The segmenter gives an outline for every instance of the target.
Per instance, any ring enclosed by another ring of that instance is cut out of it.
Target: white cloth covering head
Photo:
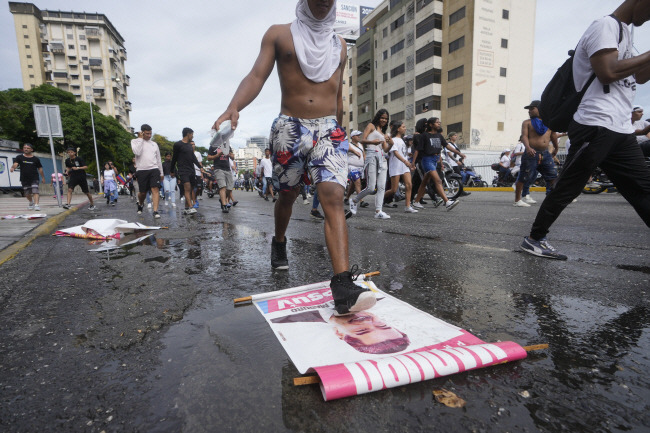
[[[298,0],[296,8],[296,18],[291,25],[291,31],[297,58],[303,73],[309,80],[317,83],[324,82],[330,79],[340,65],[341,45],[340,39],[336,35],[333,28],[336,18],[336,0],[325,18],[321,20],[316,19],[311,11],[307,0]]]

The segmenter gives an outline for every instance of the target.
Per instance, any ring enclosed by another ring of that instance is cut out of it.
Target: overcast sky
[[[249,72],[258,53],[262,36],[271,24],[291,22],[295,17],[295,0],[178,1],[164,0],[124,0],[102,1],[74,0],[35,0],[34,4],[41,9],[96,12],[105,14],[124,38],[127,51],[126,73],[131,77],[128,98],[133,104],[130,121],[136,129],[143,123],[150,123],[155,131],[173,140],[179,139],[182,128],[188,126],[195,130],[195,139],[199,145],[207,145],[211,125],[225,108],[242,78]],[[538,98],[547,82],[566,57],[567,50],[574,47],[582,33],[594,19],[612,12],[622,0],[537,0],[532,99]],[[272,121],[279,114],[280,94],[277,76],[275,70],[257,99],[241,113],[239,127],[232,141],[235,146],[245,145],[245,138],[255,135],[267,135]],[[6,1],[0,13],[0,90],[22,86],[13,17]],[[650,22],[635,30],[635,45],[640,53],[650,50]],[[636,103],[650,106],[650,84],[638,88]],[[348,0],[349,3],[376,6],[380,0]]]

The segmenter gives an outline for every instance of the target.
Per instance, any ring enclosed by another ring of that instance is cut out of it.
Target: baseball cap
[[[352,137],[360,135],[362,135],[362,132],[358,130],[353,130],[350,135]]]
[[[633,107],[632,111],[635,112],[643,112],[644,110],[643,106],[637,105]]]
[[[512,151],[508,148],[506,148],[502,151],[505,153],[505,152],[509,152]]]
[[[541,103],[541,101],[539,100],[533,100],[529,105],[524,107],[524,109],[528,109],[538,107]]]

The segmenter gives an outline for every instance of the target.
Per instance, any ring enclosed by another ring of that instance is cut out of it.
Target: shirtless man
[[[349,314],[372,307],[377,302],[373,293],[354,284],[349,266],[348,234],[343,205],[343,198],[348,172],[347,161],[348,141],[340,124],[343,115],[342,86],[347,55],[345,41],[334,33],[333,28],[336,16],[335,0],[299,0],[296,9],[297,18],[292,24],[272,25],[262,39],[260,52],[251,72],[243,79],[225,112],[214,123],[213,128],[217,130],[223,121],[230,120],[233,129],[237,127],[239,112],[255,99],[277,63],[282,96],[280,114],[271,127],[271,141],[274,184],[280,192],[274,209],[275,235],[272,240],[271,264],[274,269],[288,269],[285,235],[292,212],[292,205],[297,197],[303,176],[308,169],[319,195],[325,216],[325,238],[335,275],[330,282],[337,315]],[[313,137],[319,137],[317,142],[313,143]]]
[[[546,192],[549,193],[557,176],[557,171],[553,159],[558,151],[558,143],[557,134],[546,127],[540,118],[538,108],[540,101],[534,100],[531,104],[525,107],[528,111],[530,118],[522,123],[522,141],[525,147],[525,151],[522,156],[521,163],[516,185],[514,206],[521,207],[529,207],[529,204],[521,200],[522,190],[526,182],[533,182],[532,176],[536,176],[536,172],[540,172],[546,181]],[[553,145],[553,152],[548,152],[549,140]]]

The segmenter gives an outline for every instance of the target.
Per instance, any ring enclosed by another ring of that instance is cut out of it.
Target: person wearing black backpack
[[[637,85],[645,83],[650,79],[650,51],[634,57],[630,31],[628,25],[640,26],[650,19],[650,0],[625,0],[611,15],[595,20],[580,39],[573,58],[572,77],[577,92],[587,87],[567,131],[572,144],[562,171],[552,191],[547,195],[538,212],[529,236],[525,238],[521,246],[521,250],[541,257],[566,260],[567,256],[559,253],[548,243],[546,236],[551,226],[565,208],[579,195],[594,169],[600,167],[650,228],[650,169],[646,166],[630,120],[630,115]]]

